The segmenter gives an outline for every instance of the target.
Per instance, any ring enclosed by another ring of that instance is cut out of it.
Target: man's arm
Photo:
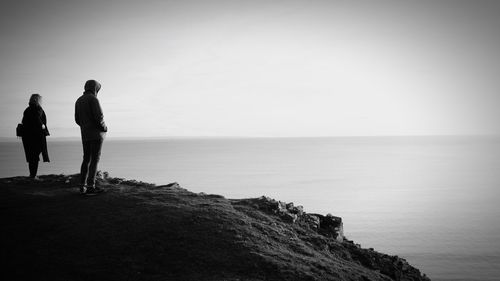
[[[103,112],[98,99],[96,97],[91,104],[92,114],[97,125],[101,130],[103,132],[107,132],[107,127],[104,121],[104,119]]]
[[[74,115],[75,121],[80,127],[81,124],[80,123],[78,111],[78,105],[79,104],[75,103],[75,111]]]

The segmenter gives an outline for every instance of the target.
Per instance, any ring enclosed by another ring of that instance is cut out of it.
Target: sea
[[[435,281],[487,281],[500,280],[500,136],[426,136],[422,137],[352,137],[306,138],[177,138],[155,139],[105,139],[99,170],[109,171],[111,176],[162,184],[175,182],[192,191],[219,194],[229,198],[240,198],[266,196],[303,206],[306,212],[332,214],[343,218],[346,236],[362,246],[405,258]],[[73,174],[78,172],[82,153],[80,140],[49,139],[50,163],[41,163],[39,174]],[[22,176],[28,174],[21,141],[0,141],[1,177]]]

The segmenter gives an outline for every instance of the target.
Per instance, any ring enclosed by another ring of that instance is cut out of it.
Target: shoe
[[[86,195],[92,196],[104,192],[104,189],[103,189],[99,187],[94,187],[87,189]]]
[[[82,185],[82,187],[81,185],[79,189],[80,193],[80,194],[85,195],[87,192],[87,187],[86,185]]]
[[[42,180],[37,176],[32,177],[30,178],[34,181],[38,181],[37,182]]]

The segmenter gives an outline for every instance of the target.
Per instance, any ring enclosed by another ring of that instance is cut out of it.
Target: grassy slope
[[[10,276],[9,280],[353,280],[385,280],[398,279],[397,274],[382,274],[374,270],[373,259],[380,258],[381,254],[359,249],[355,245],[339,242],[321,235],[298,223],[292,224],[281,221],[277,216],[256,209],[252,200],[229,200],[217,195],[195,194],[178,187],[154,186],[131,182],[116,183],[113,179],[102,183],[108,191],[104,194],[92,197],[80,196],[71,180],[64,176],[47,176],[42,183],[34,183],[22,178],[0,179],[0,202],[2,227],[1,238],[3,277]],[[415,274],[400,280],[412,280]]]

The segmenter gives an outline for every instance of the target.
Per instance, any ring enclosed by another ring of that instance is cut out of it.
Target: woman
[[[41,106],[42,102],[42,97],[38,94],[33,94],[30,98],[28,107],[24,112],[22,122],[22,140],[25,152],[26,160],[29,164],[30,177],[35,180],[39,180],[37,174],[40,152],[42,155],[44,163],[49,161],[46,138],[49,134],[46,123],[46,116],[44,111]]]

